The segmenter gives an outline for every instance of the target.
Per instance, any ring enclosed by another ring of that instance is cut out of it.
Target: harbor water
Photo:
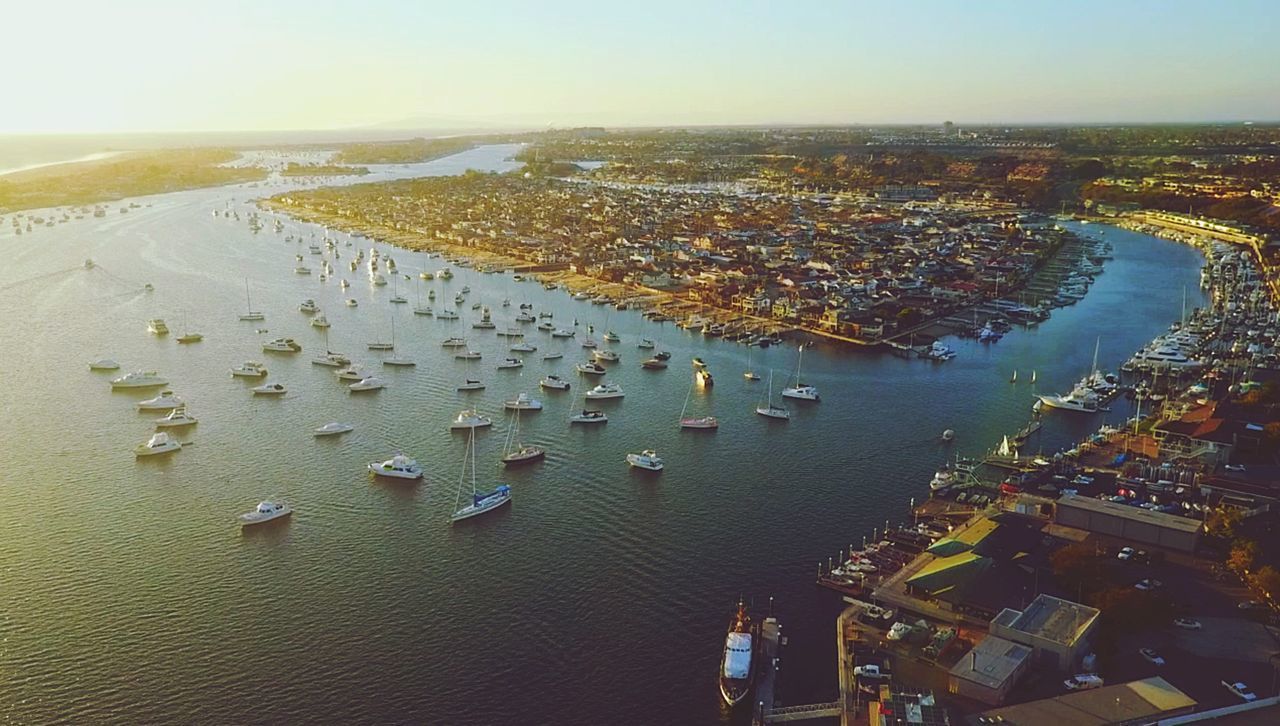
[[[306,244],[324,232],[286,219],[284,232],[248,230],[252,199],[284,188],[239,186],[137,199],[141,207],[16,235],[0,224],[1,347],[9,374],[0,402],[0,721],[248,723],[345,720],[450,724],[539,723],[713,723],[743,720],[722,710],[715,681],[725,628],[740,594],[762,613],[770,596],[788,639],[778,691],[788,704],[829,700],[836,695],[833,626],[838,599],[813,585],[818,563],[886,523],[905,520],[910,500],[925,498],[933,471],[956,452],[979,455],[1025,424],[1036,392],[1064,392],[1088,370],[1100,337],[1099,366],[1111,370],[1180,316],[1184,287],[1199,305],[1197,251],[1153,237],[1092,224],[1079,230],[1112,241],[1116,254],[1083,301],[994,344],[949,339],[960,355],[943,364],[819,345],[805,352],[802,378],[822,391],[821,403],[788,402],[794,418],[782,424],[753,414],[766,383],[743,380],[748,365],[779,388],[795,375],[796,346],[750,349],[581,301],[531,282],[456,267],[453,281],[418,282],[418,271],[442,268],[444,261],[378,244],[398,265],[403,306],[346,264],[373,243],[339,234],[335,278],[321,283]],[[167,457],[136,460],[131,449],[148,438],[156,413],[137,413],[133,404],[156,391],[111,392],[108,379],[134,368],[160,371],[200,423],[178,436],[193,445]],[[574,373],[588,325],[619,332],[621,359],[604,379],[622,385],[626,398],[602,403],[610,422],[595,428],[567,423],[589,385]],[[447,425],[466,406],[495,418],[476,438],[480,487],[509,483],[514,502],[503,510],[450,526],[467,440]],[[502,331],[525,303],[579,334],[566,342],[524,325],[537,353],[509,354],[509,340],[471,327],[473,301],[490,305]],[[505,472],[498,464],[507,428],[501,402],[524,391],[546,406],[521,418],[522,440],[547,448],[546,462]],[[372,178],[512,169],[511,147],[485,147],[426,164],[378,170]],[[366,363],[390,383],[386,390],[352,395],[328,369],[309,362],[326,347]],[[1027,447],[1050,454],[1100,426],[1105,416],[1052,412]],[[402,450],[427,468],[420,484],[373,482],[364,467]],[[259,359],[290,392],[281,398],[254,397],[229,368]],[[235,518],[265,498],[287,501],[296,511],[290,521],[241,533]],[[457,322],[413,315],[414,303],[434,288],[439,310],[464,286],[472,288]],[[391,337],[394,317],[396,354],[417,360],[416,368],[383,368],[366,343]],[[667,461],[662,474],[628,470],[625,454],[653,448]],[[641,370],[643,336],[672,352],[669,370]],[[687,415],[718,415],[717,432],[681,431],[676,424],[688,396]],[[440,342],[456,334],[484,355],[479,362],[459,362]],[[297,307],[313,297],[333,324],[326,338]],[[299,356],[263,353],[262,342],[283,335],[301,342]],[[705,358],[717,384],[691,390],[693,356]],[[312,428],[336,419],[356,426],[342,437],[314,438]],[[538,380],[550,372],[571,380],[569,392],[538,391]],[[121,361],[119,373],[89,372],[87,362],[104,356]],[[246,282],[263,322],[241,322]],[[174,332],[166,339],[147,334],[145,321],[160,316]],[[456,392],[466,376],[485,380],[483,392]],[[495,370],[506,355],[522,355],[524,369]],[[200,344],[176,344],[185,327],[205,334]],[[302,254],[313,274],[293,274],[294,254]],[[1123,421],[1123,398],[1107,416]],[[241,221],[210,213],[237,210]]]

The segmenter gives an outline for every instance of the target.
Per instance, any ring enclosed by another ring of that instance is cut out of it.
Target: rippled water
[[[1102,335],[1102,364],[1112,368],[1178,316],[1184,284],[1197,303],[1195,251],[1150,237],[1109,229],[1117,255],[1086,299],[1033,330],[1016,331],[994,346],[959,340],[960,358],[942,365],[820,347],[805,355],[805,380],[822,388],[821,404],[792,403],[793,421],[778,425],[752,414],[762,385],[743,381],[748,349],[568,298],[532,284],[458,268],[455,280],[426,283],[439,291],[437,307],[465,285],[494,309],[501,330],[523,303],[622,334],[622,359],[606,378],[624,386],[626,399],[604,403],[611,421],[600,428],[569,427],[565,418],[580,405],[581,382],[568,394],[536,391],[544,372],[569,376],[582,351],[571,341],[561,362],[542,362],[541,353],[561,346],[529,325],[528,339],[541,347],[520,371],[494,371],[508,341],[460,322],[413,317],[410,305],[390,306],[391,287],[375,288],[345,267],[355,248],[340,247],[339,269],[361,306],[344,308],[338,284],[292,274],[292,257],[306,248],[209,213],[234,198],[243,217],[260,189],[233,188],[148,197],[150,207],[16,236],[0,225],[0,289],[7,299],[0,335],[9,375],[0,397],[0,718],[7,720],[262,722],[347,719],[444,723],[712,723],[723,719],[714,682],[725,623],[740,592],[763,606],[771,594],[789,637],[782,693],[790,703],[828,699],[835,693],[831,620],[838,599],[811,584],[816,563],[889,519],[900,520],[946,455],[937,434],[953,427],[964,451],[986,450],[1024,423],[1033,387],[1007,383],[1012,369],[1037,370],[1042,389],[1064,390],[1089,367],[1095,336]],[[201,423],[182,436],[195,444],[166,459],[136,461],[130,450],[153,430],[131,404],[152,393],[116,393],[84,363],[101,355],[164,373]],[[329,347],[373,363],[364,343],[388,336],[396,315],[397,353],[417,359],[416,369],[384,369],[389,389],[355,396],[309,358],[326,344],[296,306],[315,297],[332,322]],[[466,438],[447,430],[448,419],[471,404],[497,420],[477,441],[481,484],[511,483],[511,507],[450,527]],[[547,462],[512,472],[497,466],[505,431],[500,402],[524,390],[547,406],[523,419],[524,439],[548,447]],[[718,375],[714,390],[694,393],[689,412],[721,417],[718,433],[681,432],[676,426],[696,354]],[[421,485],[373,483],[363,467],[398,450],[415,455],[429,470]],[[490,147],[380,176],[508,167],[509,147]],[[247,359],[262,359],[291,392],[282,399],[255,399],[227,369]],[[292,522],[242,534],[234,517],[269,496],[295,505]],[[1052,415],[1041,445],[1050,452],[1101,423],[1097,418]],[[163,316],[180,333],[184,316],[206,341],[187,347],[146,334],[145,320]],[[796,351],[790,347],[753,352],[752,368],[790,375]],[[666,372],[639,370],[641,335],[675,353]],[[656,448],[669,467],[659,477],[628,471],[624,455]],[[462,334],[485,357],[470,369],[438,344]],[[294,336],[305,350],[292,358],[260,352],[263,338]],[[266,323],[238,322],[247,276]],[[331,419],[351,422],[356,431],[336,439],[314,439],[310,429]],[[441,266],[420,254],[393,250],[403,274]],[[454,386],[470,372],[489,383],[482,393],[457,393]],[[314,231],[290,222],[285,233]]]

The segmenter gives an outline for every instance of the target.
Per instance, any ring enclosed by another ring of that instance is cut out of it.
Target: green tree
[[[1237,540],[1232,547],[1227,562],[1229,568],[1238,572],[1248,572],[1257,559],[1259,550],[1257,542],[1252,540]]]
[[[1277,571],[1273,566],[1267,565],[1258,570],[1254,579],[1257,586],[1267,597],[1273,599],[1280,595],[1280,571]]]

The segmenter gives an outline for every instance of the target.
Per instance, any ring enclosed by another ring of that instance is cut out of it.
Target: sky
[[[1044,0],[776,1],[635,0],[631,1],[249,0],[6,0],[4,41],[0,45],[0,134],[382,128],[541,128],[552,126],[787,124],[1167,122],[1280,119],[1280,0]]]

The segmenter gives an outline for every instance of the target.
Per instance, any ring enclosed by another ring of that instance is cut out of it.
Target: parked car
[[[1094,674],[1077,674],[1064,681],[1064,686],[1069,690],[1087,690],[1101,687],[1106,684],[1102,678]]]
[[[890,677],[890,674],[882,671],[878,665],[870,664],[869,665],[857,666],[852,670],[855,677],[859,677],[873,679],[886,679]]]
[[[1249,702],[1255,701],[1257,697],[1246,684],[1240,682],[1230,683],[1226,681],[1222,681],[1222,685],[1238,697],[1244,701]]]
[[[1250,600],[1239,603],[1237,607],[1241,610],[1251,610],[1264,608],[1265,606],[1262,602],[1255,600]]]
[[[1135,550],[1131,547],[1125,546],[1118,551],[1117,559],[1122,560],[1129,560],[1135,555]]]
[[[1189,630],[1199,630],[1203,627],[1200,622],[1193,619],[1185,618],[1178,618],[1173,621],[1173,624],[1177,627]]]
[[[1152,579],[1145,579],[1138,582],[1134,585],[1135,588],[1143,591],[1151,591],[1159,588],[1163,585],[1161,581]]]
[[[1165,661],[1154,649],[1148,648],[1143,648],[1139,650],[1140,655],[1149,662],[1157,666],[1161,666],[1165,665]]]
[[[1238,465],[1228,464],[1224,466],[1225,470],[1229,472],[1245,472],[1247,468],[1243,465]]]

